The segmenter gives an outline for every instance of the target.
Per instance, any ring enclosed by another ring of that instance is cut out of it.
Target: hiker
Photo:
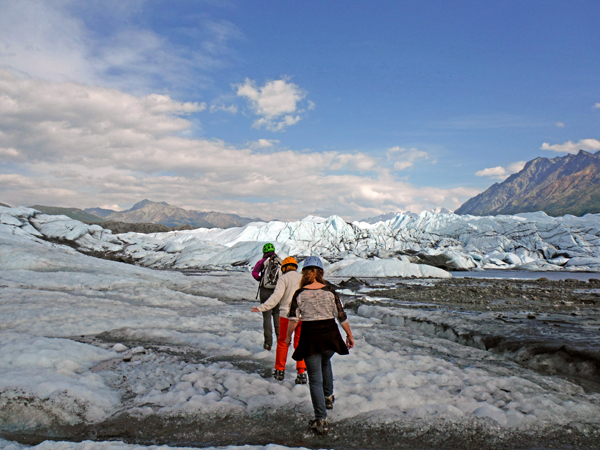
[[[286,332],[288,328],[289,319],[287,318],[293,294],[298,290],[302,276],[297,270],[299,265],[294,257],[288,257],[283,260],[281,269],[283,274],[279,279],[272,295],[263,303],[258,307],[250,308],[254,312],[263,312],[271,309],[275,307],[279,307],[279,325],[280,333],[277,342],[274,378],[279,381],[283,380],[285,376],[285,370],[289,346],[286,342]],[[296,361],[297,376],[295,380],[296,384],[307,384],[306,366],[304,360]],[[301,320],[295,329],[294,334],[294,348],[297,348],[301,330]]]
[[[291,358],[297,361],[304,360],[308,375],[309,387],[315,418],[309,422],[309,427],[319,434],[327,434],[329,427],[327,420],[327,410],[332,409],[335,399],[333,392],[333,375],[330,360],[334,353],[342,355],[350,354],[348,349],[354,347],[354,340],[347,317],[340,300],[334,289],[326,285],[323,279],[323,264],[317,256],[310,256],[304,261],[300,286],[293,296],[288,316],[289,320],[286,339],[288,346],[292,335],[301,318],[302,322],[302,331],[298,345]],[[336,318],[346,333],[346,342],[342,338],[334,318]]]
[[[276,255],[273,243],[266,243],[263,247],[263,258],[257,262],[252,272],[252,276],[259,282],[259,286],[257,295],[260,297],[260,304],[264,303],[273,293],[277,283],[278,279],[281,274],[281,259]],[[278,339],[279,335],[279,304],[271,309],[262,311],[263,317],[264,344],[263,348],[269,351],[271,350],[273,339],[273,328]],[[270,322],[273,318],[273,326]]]

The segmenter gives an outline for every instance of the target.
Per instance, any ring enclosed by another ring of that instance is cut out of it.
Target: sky
[[[453,210],[472,197],[523,168],[525,162],[538,157],[557,158],[581,150],[600,151],[600,26],[600,3],[596,0],[500,0],[311,1],[296,2],[239,0],[170,1],[154,0],[0,0],[0,202],[15,206],[46,205],[83,208],[96,207],[125,210],[144,198],[190,209],[225,212],[252,218],[298,220],[310,214],[355,220],[405,210],[417,212],[442,207]]]

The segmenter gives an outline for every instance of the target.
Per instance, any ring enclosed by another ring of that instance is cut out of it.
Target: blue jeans
[[[308,376],[310,394],[316,419],[327,419],[327,413],[325,403],[325,397],[330,397],[333,393],[333,374],[330,360],[334,353],[333,349],[325,352],[312,355],[304,359]]]

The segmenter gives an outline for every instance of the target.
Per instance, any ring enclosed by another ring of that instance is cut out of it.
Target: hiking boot
[[[271,345],[265,344],[264,344],[263,348],[268,351],[272,350],[271,349]]]
[[[285,372],[284,370],[275,370],[273,377],[274,378],[279,381],[283,381],[284,380]]]
[[[333,405],[335,401],[335,398],[333,394],[331,396],[327,397],[325,397],[325,405],[327,410],[331,410],[333,409]]]
[[[314,419],[309,421],[309,426],[314,432],[318,434],[325,435],[329,432],[329,427],[327,419]]]
[[[295,380],[295,384],[307,384],[307,376],[306,372],[302,372],[304,373],[298,373],[296,378]]]

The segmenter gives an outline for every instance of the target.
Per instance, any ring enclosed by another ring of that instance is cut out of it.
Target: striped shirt
[[[310,289],[302,288],[296,291],[292,299],[288,316],[291,321],[297,321],[301,318],[303,322],[315,321],[332,319],[336,318],[341,325],[347,321],[347,317],[340,300],[338,296],[332,288],[326,286],[319,289]]]

